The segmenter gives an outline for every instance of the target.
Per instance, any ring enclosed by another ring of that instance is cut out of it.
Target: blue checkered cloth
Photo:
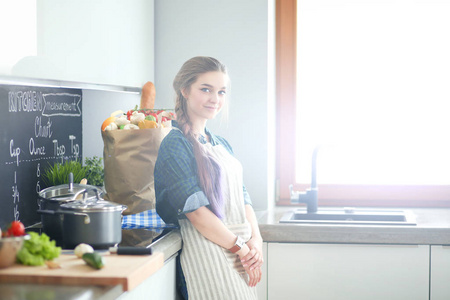
[[[136,214],[123,216],[122,225],[122,229],[135,229],[137,228],[152,229],[177,228],[177,226],[173,224],[168,224],[163,221],[157,213],[155,209],[144,211]]]

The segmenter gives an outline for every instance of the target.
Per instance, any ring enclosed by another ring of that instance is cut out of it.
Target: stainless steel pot
[[[71,249],[75,248],[78,244],[83,243],[89,244],[95,249],[106,249],[121,242],[122,236],[122,212],[128,207],[100,199],[100,193],[96,190],[96,199],[89,199],[85,198],[60,205],[60,209],[55,211],[47,210],[38,211],[43,214],[54,215],[59,215],[63,216],[62,221],[62,232],[64,248]]]
[[[103,192],[100,188],[94,186],[69,183],[67,184],[49,187],[43,190],[38,193],[38,206],[39,208],[38,213],[41,213],[41,221],[42,222],[43,232],[47,234],[52,240],[55,240],[58,245],[63,246],[63,228],[62,224],[63,220],[63,214],[58,214],[42,213],[40,211],[57,211],[61,209],[61,205],[70,203],[76,201],[85,197],[87,201],[97,199],[97,191],[99,191],[101,196]]]

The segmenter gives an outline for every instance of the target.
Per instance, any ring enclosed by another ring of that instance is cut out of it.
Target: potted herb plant
[[[104,184],[104,175],[103,158],[101,158],[97,156],[93,156],[92,158],[86,157],[85,159],[86,177],[88,184],[102,187]]]
[[[73,172],[73,179],[75,183],[79,183],[83,178],[86,178],[86,173],[87,173],[86,169],[79,160],[68,160],[63,163],[54,163],[53,165],[49,164],[48,168],[44,169],[42,176],[42,180],[47,187],[60,185],[69,183],[69,174]]]

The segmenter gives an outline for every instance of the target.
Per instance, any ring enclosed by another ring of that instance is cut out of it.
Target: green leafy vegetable
[[[17,253],[17,258],[18,262],[27,265],[37,266],[45,264],[45,260],[51,260],[58,257],[61,252],[61,248],[56,246],[55,241],[50,239],[45,233],[39,234],[35,232],[29,232],[30,239],[25,241],[23,246],[21,250]]]
[[[92,158],[86,157],[85,160],[86,176],[88,184],[98,186],[103,186],[104,180],[104,176],[103,161],[102,163],[103,158],[99,158],[98,156],[93,156]]]
[[[39,255],[34,255],[29,252],[27,248],[22,248],[17,254],[17,261],[25,265],[36,266],[44,265],[45,261],[43,257]]]

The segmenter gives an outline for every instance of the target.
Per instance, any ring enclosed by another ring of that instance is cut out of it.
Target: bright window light
[[[321,144],[318,155],[317,168],[317,180],[319,184],[450,184],[450,1],[425,0],[421,1],[391,0],[298,0],[297,30],[298,38],[298,68],[297,143],[298,155],[296,176],[299,183],[310,183],[312,149]]]

